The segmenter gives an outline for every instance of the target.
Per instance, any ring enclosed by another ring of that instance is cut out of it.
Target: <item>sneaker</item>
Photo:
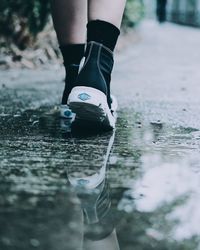
[[[90,42],[87,46],[85,56],[85,60],[84,64],[79,73],[75,83],[75,87],[73,87],[67,102],[70,108],[76,115],[76,119],[86,120],[97,123],[97,124],[101,123],[103,127],[112,129],[115,128],[116,118],[116,106],[117,108],[116,100],[110,94],[110,86],[111,74],[113,67],[113,52],[106,47],[99,43],[94,42]]]
[[[75,142],[72,146],[71,151],[75,146],[76,150],[71,156],[66,169],[67,174],[68,182],[75,192],[80,201],[81,206],[84,216],[84,239],[87,240],[97,241],[105,238],[112,233],[114,229],[114,225],[112,216],[111,203],[110,197],[109,186],[106,180],[106,170],[109,157],[112,147],[114,140],[115,135],[115,131],[113,131],[108,133],[93,137],[84,137],[76,138]],[[88,152],[89,149],[91,153],[90,153],[85,156],[85,152]],[[98,142],[102,146],[96,147],[96,146]]]
[[[80,139],[78,146],[76,144],[76,150],[81,154],[80,150],[83,150],[82,154],[89,148],[95,147],[92,154],[88,155],[88,159],[85,157],[85,161],[81,162],[81,166],[77,160],[77,156],[75,153],[75,160],[73,160],[73,156],[72,154],[71,165],[69,161],[67,168],[66,167],[67,172],[67,176],[69,181],[72,186],[78,189],[93,189],[102,183],[105,178],[106,174],[106,168],[110,153],[114,140],[115,134],[115,130],[114,132],[106,134],[103,136],[96,136],[91,138],[90,137],[84,149]],[[96,144],[101,140],[101,149],[95,150]],[[90,162],[96,158],[96,160],[92,166]],[[85,136],[84,138],[84,145],[85,143]],[[97,143],[94,141],[97,140]],[[92,146],[90,143],[91,140]]]

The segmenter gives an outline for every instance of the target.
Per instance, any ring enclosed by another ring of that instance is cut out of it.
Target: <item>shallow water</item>
[[[65,120],[59,120],[57,108],[50,109],[43,107],[39,109],[24,111],[17,115],[12,114],[1,116],[0,129],[1,162],[0,167],[1,177],[1,228],[0,249],[103,249],[167,249],[199,249],[199,238],[200,230],[198,224],[200,217],[199,210],[199,187],[200,183],[199,168],[199,130],[190,128],[173,127],[157,122],[148,123],[137,113],[132,110],[120,111],[116,131],[103,133],[95,131],[85,132],[72,126]],[[101,172],[101,178],[93,177]]]

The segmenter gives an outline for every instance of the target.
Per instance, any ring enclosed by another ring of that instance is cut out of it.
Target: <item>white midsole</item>
[[[89,106],[90,104],[91,110],[93,106],[94,107],[93,109],[94,111],[99,109],[99,110],[104,112],[100,112],[102,115],[102,119],[104,114],[105,118],[105,122],[108,124],[107,125],[113,128],[115,127],[116,118],[117,117],[112,114],[107,102],[107,98],[105,94],[99,90],[98,90],[94,88],[82,86],[78,86],[80,87],[74,87],[71,92],[68,99],[68,104],[70,108],[75,104],[81,106],[79,107]],[[84,96],[83,97],[83,98],[80,97]],[[73,112],[73,107],[72,110]]]

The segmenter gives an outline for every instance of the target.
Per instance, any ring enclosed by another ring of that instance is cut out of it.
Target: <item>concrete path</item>
[[[0,131],[0,191],[2,195],[0,202],[2,214],[0,224],[5,226],[0,229],[0,249],[41,249],[58,250],[67,249],[73,250],[80,249],[82,244],[93,249],[106,249],[106,244],[110,243],[110,249],[116,249],[119,243],[120,249],[131,250],[161,249],[190,250],[200,249],[200,211],[200,156],[199,152],[200,140],[200,72],[199,67],[200,49],[199,51],[200,30],[169,24],[159,26],[155,23],[149,21],[143,23],[138,29],[140,39],[138,43],[128,47],[116,57],[115,68],[112,83],[112,88],[119,101],[119,115],[116,132],[89,136],[76,136],[70,133],[64,136],[60,130],[60,121],[55,114],[55,107],[59,102],[63,86],[64,71],[58,67],[32,71],[26,70],[0,71]],[[73,180],[82,174],[92,176],[100,171],[106,180],[89,192],[74,188]],[[82,208],[86,215],[84,223],[81,213]],[[110,157],[105,170],[108,153]],[[114,139],[113,150],[109,151]],[[96,239],[102,239],[101,243]]]
[[[116,66],[116,72],[113,81],[113,88],[119,96],[119,100],[122,107],[134,106],[138,111],[138,105],[142,105],[142,112],[146,119],[152,120],[152,113],[157,113],[155,118],[162,118],[163,122],[176,124],[195,127],[199,128],[199,95],[200,87],[199,83],[200,75],[199,65],[200,51],[198,47],[200,36],[200,31],[189,27],[167,24],[160,26],[153,22],[146,22],[140,28],[141,41],[135,46],[127,48],[124,52],[118,59],[119,63]],[[160,105],[160,111],[157,110]]]

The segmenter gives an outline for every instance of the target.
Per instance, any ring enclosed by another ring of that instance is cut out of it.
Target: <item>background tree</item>
[[[19,49],[23,50],[27,48],[27,46],[34,42],[37,37],[37,34],[43,30],[46,24],[50,22],[50,0],[0,0],[0,37],[4,39],[3,45],[1,42],[1,46],[7,46],[11,43],[15,44]],[[123,22],[123,27],[128,27],[133,26],[140,20],[143,15],[143,5],[142,0],[128,0],[127,5],[125,11]]]

